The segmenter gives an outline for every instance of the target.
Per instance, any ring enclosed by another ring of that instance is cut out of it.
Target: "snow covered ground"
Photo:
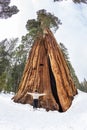
[[[43,109],[41,109],[34,111],[32,107],[33,106],[28,105],[28,104],[26,105],[14,103],[11,99],[13,95],[9,94],[5,94],[1,93],[0,96],[0,130],[87,130],[87,93],[86,93],[79,91],[78,95],[76,95],[73,101],[73,103],[69,110],[67,111],[68,112],[60,113],[56,111],[51,111],[47,112]]]

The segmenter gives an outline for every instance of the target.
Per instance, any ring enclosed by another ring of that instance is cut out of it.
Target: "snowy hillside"
[[[56,111],[52,112],[53,111],[46,112],[45,110],[41,109],[34,111],[33,110],[32,106],[28,105],[29,104],[25,105],[14,103],[11,99],[13,95],[9,94],[6,94],[6,95],[2,93],[0,95],[0,130],[87,130],[87,93],[86,93],[79,91],[78,95],[77,95],[73,101],[73,103],[69,110],[68,111],[64,113],[60,113]]]

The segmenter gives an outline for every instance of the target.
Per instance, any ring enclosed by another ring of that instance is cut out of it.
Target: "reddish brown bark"
[[[25,67],[21,82],[19,86],[19,89],[17,93],[14,97],[13,99],[15,102],[26,103],[32,104],[32,97],[29,95],[27,95],[27,92],[34,92],[35,89],[37,89],[39,93],[43,93],[42,92],[46,93],[46,95],[42,97],[40,97],[39,102],[39,107],[45,108],[48,110],[53,110],[66,111],[70,106],[72,102],[73,98],[73,96],[77,94],[77,90],[71,77],[70,72],[68,68],[65,60],[60,48],[55,39],[51,31],[47,29],[44,38],[42,38],[36,41],[33,46],[26,64]]]

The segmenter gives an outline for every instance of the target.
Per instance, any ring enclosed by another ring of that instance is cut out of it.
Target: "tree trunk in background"
[[[21,82],[19,86],[19,89],[17,93],[13,98],[13,99],[15,102],[26,103],[32,104],[32,97],[29,95],[27,95],[27,92],[34,92],[36,88],[37,89],[39,93],[46,93],[46,95],[42,97],[39,98],[39,107],[45,108],[48,110],[53,110],[66,111],[70,106],[72,102],[73,98],[73,96],[77,94],[77,90],[76,89],[73,81],[71,77],[70,72],[68,68],[65,60],[60,48],[55,39],[52,33],[49,29],[46,29],[45,31],[46,33],[43,38],[40,39],[36,41],[35,42],[33,46],[29,55],[29,57],[25,66],[25,67]]]

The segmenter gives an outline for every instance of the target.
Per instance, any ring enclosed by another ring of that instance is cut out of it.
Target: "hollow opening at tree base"
[[[50,62],[50,59],[48,57],[48,64],[49,68],[50,80],[52,93],[55,100],[59,107],[59,112],[63,112],[63,109],[62,108],[59,100],[57,91],[55,78],[53,73],[52,70]]]

